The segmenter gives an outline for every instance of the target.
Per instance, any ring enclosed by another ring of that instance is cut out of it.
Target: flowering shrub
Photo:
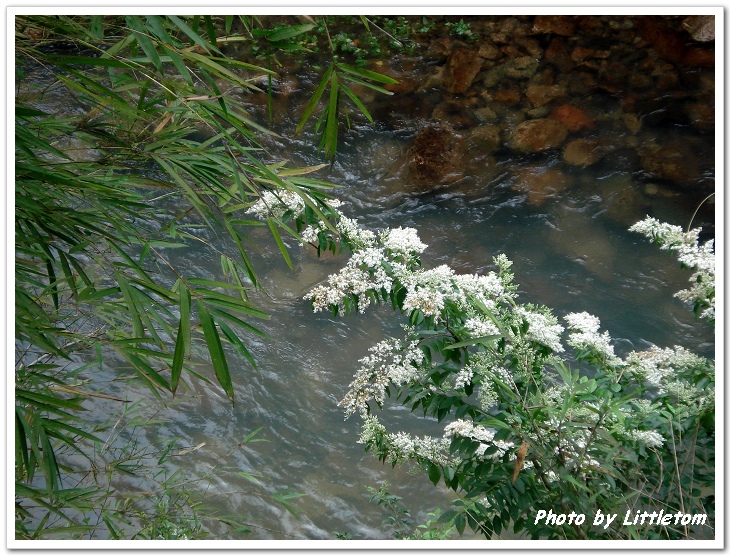
[[[690,289],[679,291],[675,296],[681,300],[693,304],[695,314],[714,322],[715,308],[715,269],[714,240],[709,240],[700,246],[698,238],[702,228],[694,229],[684,233],[680,227],[661,222],[651,217],[647,217],[630,228],[630,230],[640,233],[648,237],[661,246],[662,249],[676,251],[678,259],[682,265],[694,271],[689,281],[693,284]]]
[[[495,270],[484,276],[458,274],[448,266],[422,269],[420,255],[426,248],[413,229],[386,230],[377,234],[362,229],[335,209],[330,212],[339,238],[328,224],[299,213],[302,235],[322,250],[342,241],[353,253],[344,268],[307,294],[316,311],[330,308],[334,313],[364,312],[372,303],[389,302],[397,313],[407,316],[403,338],[390,338],[370,348],[341,403],[347,417],[358,414],[364,422],[359,442],[383,461],[395,464],[409,462],[421,466],[435,485],[442,481],[461,496],[440,518],[462,532],[466,525],[490,538],[508,528],[533,538],[591,539],[712,537],[712,530],[677,524],[672,526],[625,526],[618,520],[605,527],[561,526],[534,517],[538,510],[591,514],[640,510],[707,514],[714,523],[714,363],[677,347],[617,355],[598,318],[585,312],[565,315],[564,326],[548,307],[520,303],[507,256],[494,257]],[[419,436],[389,429],[373,411],[384,406],[387,397],[444,423],[442,436]]]

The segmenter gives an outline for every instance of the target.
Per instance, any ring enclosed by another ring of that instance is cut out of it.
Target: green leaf
[[[267,222],[269,226],[271,232],[281,252],[283,257],[287,264],[290,269],[293,270],[293,265],[292,263],[285,245],[284,244],[277,228],[274,222],[275,220],[272,218],[267,218]]]
[[[214,321],[207,308],[201,299],[197,299],[197,304],[198,314],[203,331],[206,344],[211,357],[213,368],[219,383],[233,403],[234,396],[232,382],[226,359],[218,332]]]
[[[339,88],[339,83],[337,73],[333,71],[330,83],[330,95],[327,109],[326,124],[324,133],[325,147],[325,156],[328,158],[333,158],[337,150],[338,118]]]
[[[353,91],[343,83],[341,83],[340,86],[343,91],[356,105],[358,108],[366,117],[372,124],[374,121],[372,117],[362,102]]]
[[[313,95],[305,107],[303,114],[295,130],[295,134],[300,133],[306,123],[309,119],[312,113],[320,99],[330,80],[330,78],[333,72],[333,65],[329,65]]]
[[[184,283],[180,280],[179,285],[179,302],[180,318],[171,371],[170,383],[173,394],[176,392],[184,361],[189,356],[191,343],[190,308],[191,297],[190,292]]]
[[[338,63],[337,68],[350,74],[356,75],[363,78],[368,79],[387,84],[398,84],[398,81],[385,75],[372,71],[354,67],[343,63]],[[389,90],[387,94],[392,94]]]
[[[293,25],[274,31],[267,35],[268,40],[272,42],[277,42],[286,40],[311,30],[316,25],[309,23],[305,24]]]

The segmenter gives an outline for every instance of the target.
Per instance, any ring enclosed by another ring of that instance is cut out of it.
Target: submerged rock
[[[574,17],[566,15],[542,15],[536,17],[532,29],[532,34],[554,34],[569,37],[574,35],[576,30],[576,22]]]
[[[594,129],[594,122],[584,111],[570,104],[563,104],[552,110],[550,117],[562,123],[568,130],[573,132],[585,129]]]
[[[521,168],[514,171],[516,179],[512,186],[514,190],[526,193],[528,203],[533,206],[537,207],[543,205],[545,201],[572,185],[572,179],[557,168],[547,168],[543,166],[530,166]]]
[[[595,164],[603,158],[607,152],[607,146],[605,142],[598,139],[589,139],[579,138],[568,143],[563,150],[563,160],[570,165],[579,166],[587,166]]]
[[[425,191],[431,186],[451,182],[461,177],[463,170],[463,146],[460,138],[447,129],[435,127],[427,127],[418,134],[408,152],[408,169],[411,177],[420,190]]]
[[[567,137],[568,131],[566,127],[560,122],[554,119],[548,118],[525,121],[517,126],[512,134],[511,147],[518,152],[529,153],[541,152],[553,148],[560,147]]]
[[[463,94],[468,90],[481,68],[483,60],[477,51],[461,48],[455,48],[447,62],[444,78],[443,86],[446,91],[452,94]]]

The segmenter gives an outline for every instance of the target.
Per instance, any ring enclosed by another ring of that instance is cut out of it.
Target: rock
[[[556,66],[558,70],[564,73],[569,73],[574,68],[574,63],[571,58],[571,50],[563,37],[554,37],[551,41],[545,53],[545,60],[550,63]]]
[[[586,59],[594,57],[595,49],[579,46],[574,48],[570,56],[572,61],[577,63],[581,62]]]
[[[466,92],[481,69],[482,59],[477,51],[461,48],[456,48],[452,53],[447,62],[446,69],[444,76],[443,86],[446,91],[452,94],[462,94]]]
[[[527,87],[526,96],[535,107],[543,106],[558,98],[565,96],[566,92],[565,88],[557,85],[548,86],[544,85],[531,85]]]
[[[539,66],[539,60],[529,56],[524,56],[522,57],[514,58],[504,64],[505,68],[505,75],[510,78],[517,79],[527,79],[535,75]]]
[[[446,101],[439,104],[434,108],[431,119],[445,126],[450,126],[455,129],[461,129],[473,127],[476,123],[472,116],[473,112],[469,107],[462,103]]]
[[[499,127],[494,125],[483,125],[471,129],[466,138],[467,145],[469,149],[482,154],[495,152],[501,148],[502,144]]]
[[[531,166],[529,167],[520,168],[515,171],[516,179],[512,186],[512,189],[526,193],[528,203],[533,206],[541,206],[547,200],[572,184],[572,180],[561,171],[555,168],[546,168],[542,166]]]
[[[595,139],[586,139],[580,138],[571,141],[566,145],[563,151],[563,160],[570,165],[579,166],[587,166],[592,165],[601,160],[605,155],[607,151],[606,144],[602,141]]]
[[[499,116],[497,114],[492,108],[486,106],[473,111],[478,120],[482,122],[495,122],[499,120]]]
[[[449,36],[431,41],[423,57],[428,60],[439,61],[446,60],[451,53],[454,41]]]
[[[535,153],[558,147],[565,141],[568,131],[564,125],[555,119],[545,118],[525,121],[517,126],[513,132],[511,142],[511,146],[514,150],[525,153]]]
[[[499,48],[494,44],[490,41],[486,41],[481,44],[480,45],[478,53],[483,58],[489,60],[496,60],[501,57],[501,52]]]
[[[528,110],[527,110],[526,114],[529,119],[538,119],[547,117],[549,114],[549,109],[545,106],[541,106]]]
[[[576,25],[575,20],[572,16],[562,15],[542,15],[536,17],[532,29],[532,34],[554,34],[567,37],[575,35]]]
[[[661,58],[675,64],[693,67],[700,67],[711,68],[715,66],[714,50],[694,45],[688,45],[683,34],[670,28],[663,18],[652,16],[641,17],[637,24],[637,30],[641,37],[652,45]]]
[[[692,187],[692,182],[701,177],[701,172],[694,154],[687,146],[680,143],[675,143],[670,145],[647,147],[639,151],[641,167],[651,177],[671,181],[677,184]]]
[[[690,121],[691,125],[700,131],[707,132],[712,132],[715,128],[715,108],[712,102],[705,102],[701,101],[687,102],[684,107]]]
[[[689,16],[684,19],[682,23],[683,28],[687,30],[695,41],[704,42],[714,41],[715,37],[715,17],[711,15],[697,15],[695,16]]]
[[[560,122],[571,132],[579,131],[585,129],[592,129],[595,127],[592,119],[582,110],[570,104],[564,104],[552,110],[550,117]]]
[[[502,103],[508,106],[513,106],[519,103],[521,99],[521,95],[519,90],[515,89],[501,89],[493,92],[492,97],[494,101]]]
[[[411,176],[420,190],[425,191],[432,186],[453,181],[461,177],[463,170],[463,147],[459,138],[453,133],[443,128],[427,127],[418,134],[408,152],[408,167]]]
[[[640,119],[636,114],[630,113],[624,113],[621,118],[625,126],[632,135],[636,135],[640,130],[642,126],[642,123]]]
[[[522,37],[515,40],[515,44],[520,47],[523,51],[533,58],[540,59],[544,56],[544,49],[540,45],[538,41],[534,38],[528,37]]]

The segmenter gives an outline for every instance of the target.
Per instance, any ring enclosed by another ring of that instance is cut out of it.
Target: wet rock
[[[450,126],[455,129],[461,129],[473,127],[476,123],[472,110],[466,103],[462,103],[450,101],[440,103],[436,106],[431,116],[431,119],[445,126]]]
[[[486,106],[475,110],[474,113],[478,120],[482,122],[495,122],[499,120],[499,116],[497,114],[493,109],[488,106]]]
[[[586,129],[592,129],[595,127],[592,119],[582,110],[570,104],[564,104],[552,110],[550,117],[560,122],[570,131],[574,132]]]
[[[544,106],[540,106],[529,110],[527,110],[526,114],[529,119],[538,119],[547,117],[549,115],[549,111],[548,107]]]
[[[619,189],[607,195],[605,200],[606,210],[605,214],[607,219],[611,220],[620,226],[626,228],[643,219],[648,211],[648,205],[641,191],[632,184]]]
[[[578,63],[590,58],[594,57],[595,51],[594,49],[581,46],[579,46],[572,50],[570,57],[572,61]]]
[[[490,41],[486,41],[481,44],[480,45],[478,53],[482,58],[489,60],[498,60],[501,56],[501,52],[499,48],[494,44]]]
[[[694,181],[701,177],[701,173],[696,157],[689,147],[677,142],[670,145],[646,147],[639,150],[640,161],[642,169],[651,177],[666,180],[687,187],[692,187]]]
[[[444,89],[451,94],[462,94],[466,92],[471,85],[475,77],[481,69],[482,59],[477,51],[460,48],[456,48],[452,53],[447,62],[446,69],[444,75]]]
[[[463,170],[463,146],[460,139],[453,133],[443,128],[427,127],[418,134],[408,152],[408,167],[410,176],[421,191],[426,191],[431,187],[439,184],[451,182],[461,177]]]
[[[715,17],[711,15],[697,15],[695,16],[689,16],[684,19],[682,23],[683,28],[687,30],[695,41],[704,42],[714,41],[715,37]]]
[[[522,37],[515,40],[515,44],[523,51],[530,56],[537,59],[542,59],[544,55],[544,49],[540,45],[538,41],[534,38],[528,37]]]
[[[647,16],[640,19],[637,25],[637,30],[641,37],[653,46],[660,57],[672,63],[692,67],[701,67],[710,68],[714,67],[714,50],[694,45],[688,45],[684,34],[671,28],[663,18]]]
[[[563,190],[572,185],[572,179],[557,168],[547,168],[543,166],[530,166],[528,167],[519,168],[514,172],[516,178],[511,189],[521,192],[526,193],[528,203],[533,206],[537,207],[542,205],[550,198],[556,195]]]
[[[601,160],[607,152],[608,148],[605,142],[597,139],[588,139],[581,138],[570,141],[563,150],[563,160],[570,165],[579,166],[589,166],[594,164]]]
[[[519,90],[510,88],[510,89],[504,88],[506,89],[500,89],[492,93],[492,97],[494,101],[499,102],[507,106],[513,106],[520,103],[521,99],[521,94]]]
[[[572,71],[575,65],[571,58],[571,49],[563,37],[554,37],[551,41],[545,53],[545,60],[557,67],[559,71],[566,73]]]
[[[574,17],[565,15],[542,15],[536,17],[531,30],[533,34],[554,34],[567,37],[575,35],[576,25]]]
[[[482,154],[495,152],[501,148],[502,144],[500,132],[500,128],[495,125],[483,125],[471,129],[466,137],[466,142],[470,152],[475,151]]]
[[[630,113],[626,113],[622,115],[622,121],[627,129],[632,135],[636,135],[640,130],[642,126],[642,123],[640,119],[636,114]]]
[[[711,101],[695,101],[685,103],[685,110],[692,126],[700,131],[707,132],[712,132],[715,128],[715,112],[714,103]]]
[[[527,87],[526,96],[535,107],[543,106],[553,101],[554,100],[565,96],[566,92],[565,88],[558,85],[546,86],[548,85],[531,85]]]
[[[558,147],[565,141],[568,131],[564,125],[555,119],[545,118],[541,119],[528,120],[518,125],[512,133],[511,146],[515,151],[526,153],[535,153]]]
[[[445,61],[451,53],[454,41],[449,36],[431,41],[424,55],[424,59],[432,61]]]
[[[495,44],[502,45],[509,44],[518,28],[521,26],[520,21],[514,17],[507,17],[498,23],[495,30],[490,34],[490,38]]]
[[[539,66],[539,60],[529,56],[522,56],[524,57],[515,58],[504,64],[505,68],[505,75],[510,78],[517,79],[527,79],[535,75]]]

